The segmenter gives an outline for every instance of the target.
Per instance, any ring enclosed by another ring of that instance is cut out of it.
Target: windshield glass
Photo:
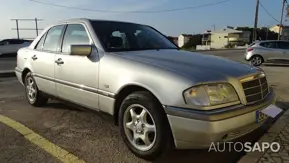
[[[99,21],[92,21],[93,27],[101,43],[105,50],[109,52],[128,51],[146,50],[157,49],[177,49],[177,47],[164,36],[157,31],[152,28],[148,26],[136,24],[119,22]]]

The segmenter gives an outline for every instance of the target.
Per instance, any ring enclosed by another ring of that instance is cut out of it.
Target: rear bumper
[[[245,60],[248,61],[250,60],[253,55],[253,53],[251,52],[247,52],[243,55],[245,56]]]
[[[186,111],[182,108],[176,108],[166,107],[167,115],[170,125],[174,139],[175,145],[177,149],[189,149],[208,148],[212,142],[223,142],[235,139],[242,136],[247,134],[260,127],[265,121],[259,122],[261,123],[256,123],[256,110],[262,109],[275,102],[275,96],[273,92],[272,92],[269,99],[265,99],[262,103],[250,106],[245,106],[241,105],[230,111],[221,113],[212,114],[208,114],[200,116],[190,110],[186,109]],[[184,116],[180,115],[183,114]]]
[[[23,70],[18,67],[15,68],[15,73],[17,78],[22,85],[23,85],[22,76],[22,72]]]

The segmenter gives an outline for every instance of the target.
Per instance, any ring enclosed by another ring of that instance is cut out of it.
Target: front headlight
[[[186,103],[195,105],[200,106],[210,106],[227,103],[234,102],[239,100],[238,96],[234,88],[229,84],[210,84],[206,85],[202,85],[194,87],[191,88],[184,92],[184,95]]]

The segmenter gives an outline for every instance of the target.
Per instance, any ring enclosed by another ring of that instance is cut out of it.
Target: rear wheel
[[[34,106],[42,106],[46,104],[48,100],[48,98],[46,97],[39,91],[35,81],[30,71],[26,75],[24,85],[25,83],[25,86],[26,98],[29,103],[30,104]]]
[[[263,62],[263,58],[262,57],[258,55],[254,55],[251,59],[250,61],[253,66],[260,66]]]
[[[152,94],[148,92],[141,91],[133,93],[126,97],[121,106],[119,113],[119,122],[121,135],[125,143],[132,152],[137,156],[147,160],[154,160],[164,155],[172,149],[173,145],[173,141],[172,136],[168,122],[165,114],[162,107]]]

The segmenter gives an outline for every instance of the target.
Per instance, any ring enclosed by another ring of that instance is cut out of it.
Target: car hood
[[[173,71],[191,78],[198,82],[205,82],[212,81],[225,80],[230,77],[236,78],[247,75],[256,73],[260,70],[245,64],[233,61],[219,57],[211,55],[195,53],[196,52],[188,52],[180,50],[146,50],[144,51],[117,52],[116,53],[128,58],[152,65],[157,66],[161,68]]]

